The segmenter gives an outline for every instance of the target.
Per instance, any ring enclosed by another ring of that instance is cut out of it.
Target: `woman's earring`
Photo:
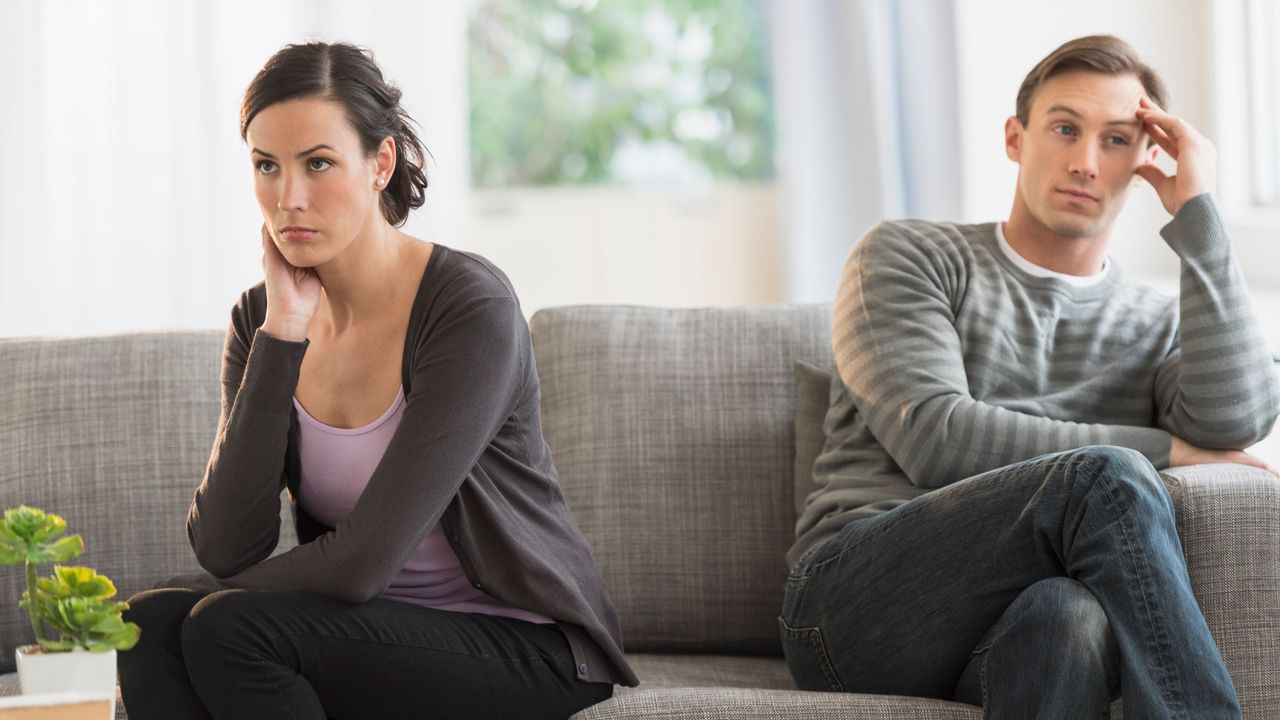
[[[378,186],[382,186],[385,181],[381,178],[376,179],[376,183]]]

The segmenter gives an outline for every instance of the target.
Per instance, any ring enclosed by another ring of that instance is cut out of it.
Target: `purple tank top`
[[[299,451],[301,474],[298,501],[310,516],[330,527],[334,527],[349,514],[381,459],[403,417],[405,399],[402,387],[391,406],[381,417],[365,427],[349,429],[331,427],[313,418],[295,397],[293,401],[299,418]],[[438,523],[429,533],[380,597],[443,610],[505,616],[536,623],[550,623],[555,621],[542,615],[506,605],[472,586]]]

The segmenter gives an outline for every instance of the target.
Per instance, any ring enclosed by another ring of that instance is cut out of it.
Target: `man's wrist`
[[[1216,254],[1229,253],[1229,243],[1225,228],[1211,193],[1206,192],[1195,196],[1185,201],[1169,222],[1160,230],[1160,234],[1179,257],[1208,257]]]

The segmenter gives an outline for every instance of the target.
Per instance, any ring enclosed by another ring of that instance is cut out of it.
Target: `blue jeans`
[[[1140,453],[1122,448],[1098,446],[1044,456],[984,473],[924,495],[881,515],[853,522],[801,558],[788,580],[780,623],[788,666],[801,689],[902,695],[957,700],[983,705],[986,718],[1105,718],[1110,700],[1122,694],[1126,720],[1241,718],[1235,688],[1194,597],[1176,531],[1173,506],[1159,474]]]

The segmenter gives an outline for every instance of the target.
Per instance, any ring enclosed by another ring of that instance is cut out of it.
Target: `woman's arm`
[[[225,587],[306,591],[353,603],[369,600],[387,587],[439,519],[480,456],[514,410],[529,371],[531,351],[525,321],[513,296],[465,293],[471,297],[454,302],[429,323],[413,353],[412,383],[402,421],[378,466],[351,513],[331,531],[313,541],[219,579]],[[270,410],[251,417],[265,427],[277,428]],[[290,399],[284,395],[275,411],[287,415]]]
[[[277,544],[279,531],[279,495],[284,483],[284,461],[289,432],[291,399],[307,342],[286,342],[254,328],[253,290],[245,293],[234,310],[224,349],[221,373],[222,393],[217,433],[203,479],[188,510],[187,527],[189,539],[200,565],[216,576],[229,576],[266,558]]]

